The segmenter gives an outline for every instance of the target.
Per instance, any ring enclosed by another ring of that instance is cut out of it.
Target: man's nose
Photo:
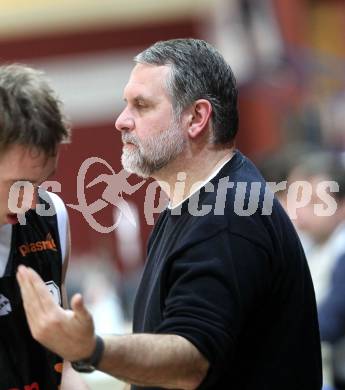
[[[131,116],[129,111],[126,107],[120,114],[115,122],[115,128],[120,131],[131,131],[134,129],[135,125],[134,120]]]

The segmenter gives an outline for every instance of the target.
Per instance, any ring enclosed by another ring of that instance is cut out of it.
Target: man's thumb
[[[78,318],[85,319],[90,317],[90,313],[89,312],[84,304],[84,301],[82,295],[79,293],[78,293],[74,295],[73,296],[71,300],[71,307],[74,312]]]

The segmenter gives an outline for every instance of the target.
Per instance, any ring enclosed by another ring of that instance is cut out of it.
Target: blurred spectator
[[[296,226],[303,233],[308,235],[312,244],[305,248],[306,254],[313,279],[319,314],[319,322],[322,341],[331,345],[333,383],[337,390],[345,389],[345,345],[344,341],[345,333],[345,169],[339,155],[329,152],[319,152],[306,156],[293,171],[290,176],[290,183],[297,181],[305,181],[311,186],[310,201],[303,207],[298,208],[297,213]],[[324,383],[328,383],[328,364],[324,347],[325,378]],[[325,207],[330,207],[328,215],[321,215],[316,206]],[[334,210],[330,210],[334,204]]]
[[[264,177],[267,183],[280,183],[285,181],[287,182],[290,175],[293,170],[301,161],[305,155],[318,150],[318,146],[316,146],[311,143],[290,143],[279,149],[263,156],[257,162],[257,166]],[[288,183],[286,189],[276,192],[276,195],[280,202],[287,212],[289,212],[287,204]]]

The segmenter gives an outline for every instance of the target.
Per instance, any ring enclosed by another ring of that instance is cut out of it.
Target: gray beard
[[[134,136],[129,133],[123,133],[122,138],[124,142],[132,142],[135,146],[130,149],[125,147],[124,147],[121,159],[124,169],[141,177],[146,178],[151,176],[156,172],[163,168],[177,157],[184,149],[185,142],[178,125],[174,121],[168,129],[147,139],[143,142],[139,142]]]

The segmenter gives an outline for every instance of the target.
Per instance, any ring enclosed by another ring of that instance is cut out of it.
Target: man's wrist
[[[97,369],[103,355],[104,349],[104,342],[102,338],[98,335],[96,335],[96,341],[95,348],[93,352],[90,357],[76,361],[71,362],[72,367],[77,371],[80,372],[90,373],[96,370]]]

